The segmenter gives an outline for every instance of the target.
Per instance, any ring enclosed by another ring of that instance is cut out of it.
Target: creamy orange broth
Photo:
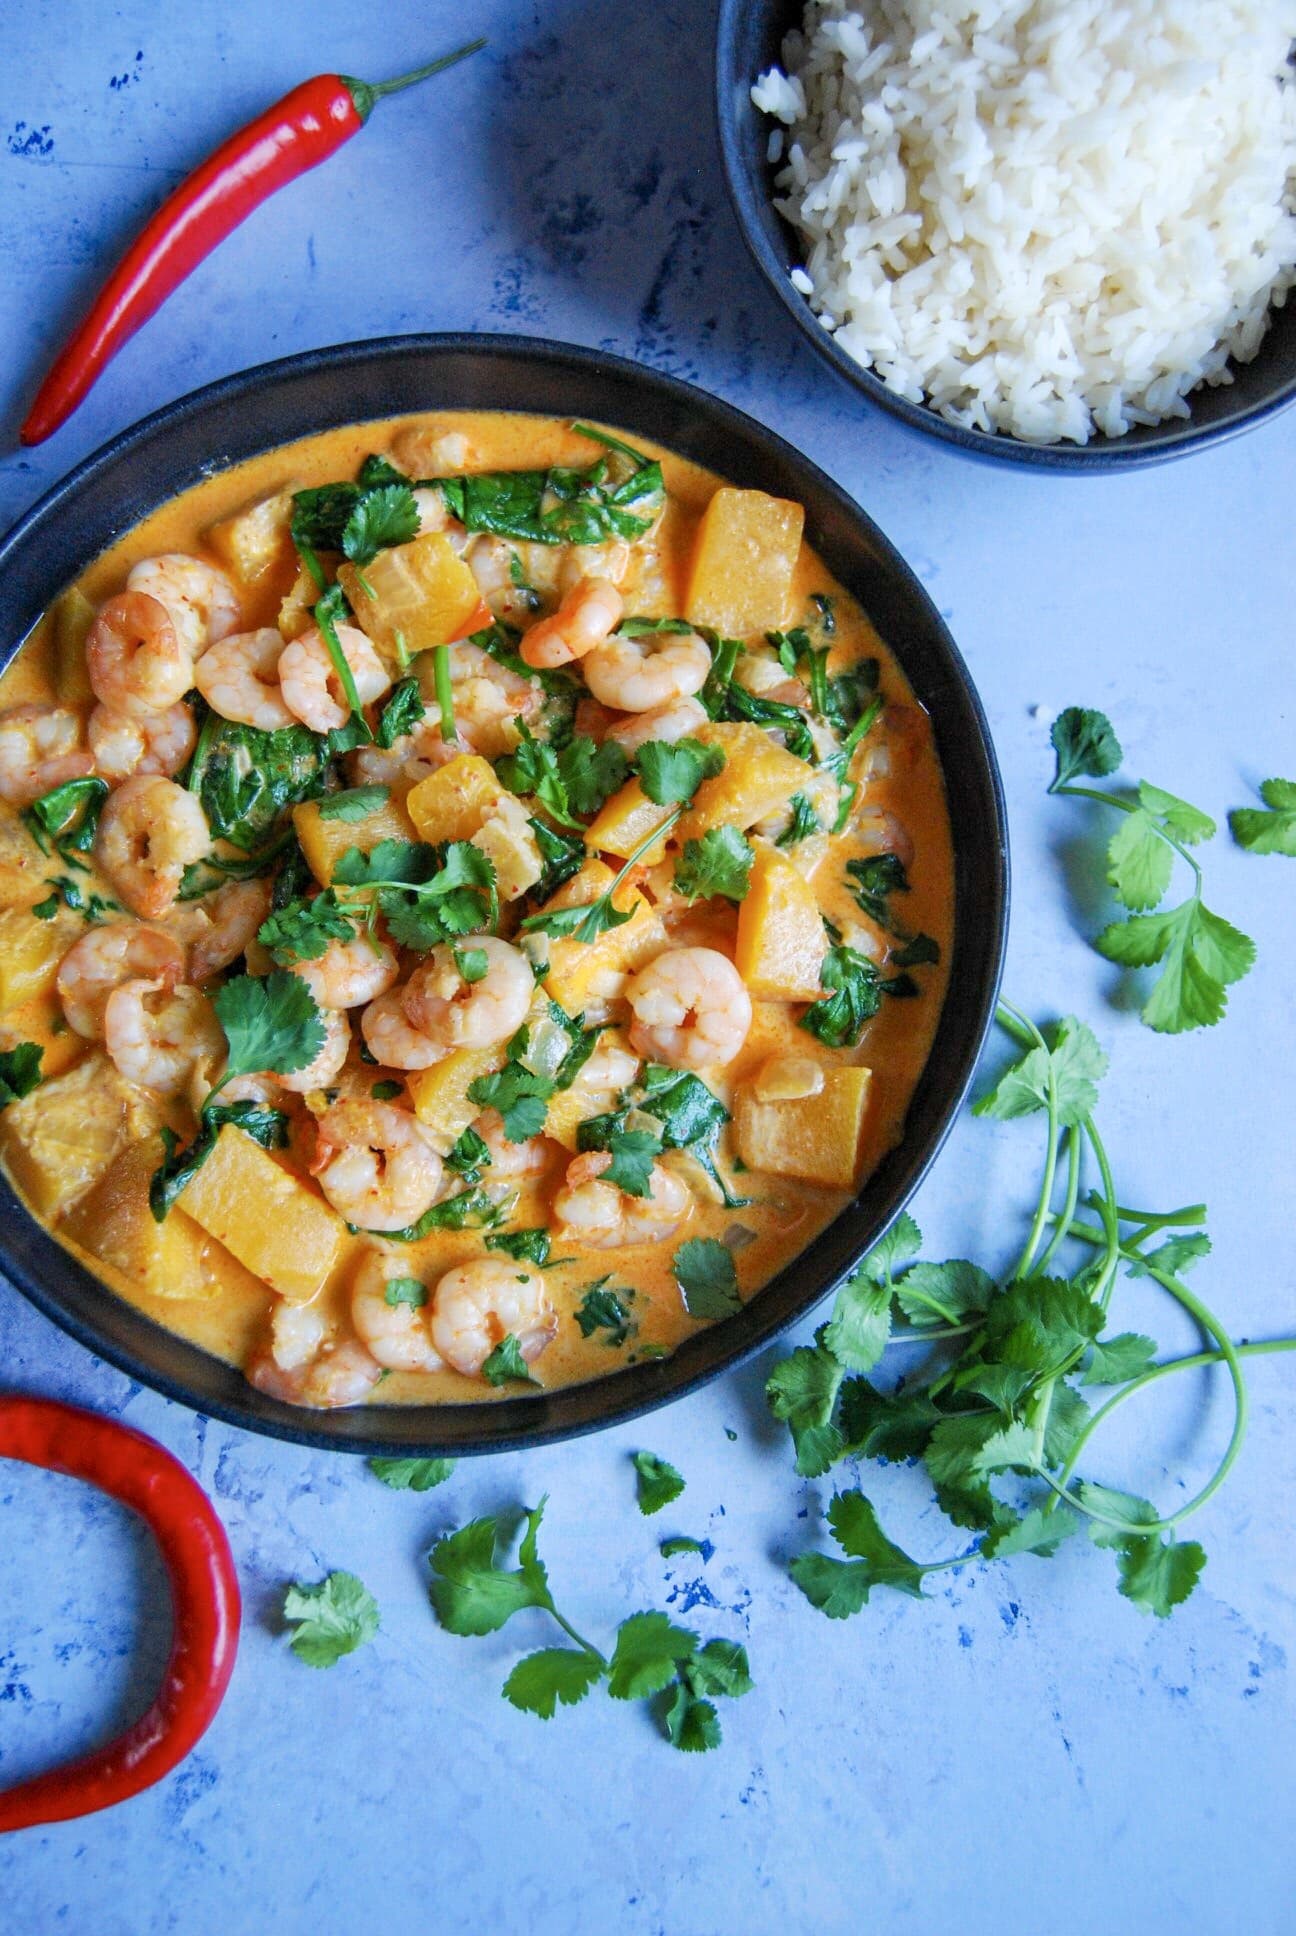
[[[861,1064],[874,1071],[862,1178],[902,1136],[906,1108],[929,1051],[944,997],[951,940],[952,853],[944,791],[927,721],[895,659],[858,606],[803,544],[795,573],[791,611],[769,617],[769,625],[803,623],[810,593],[826,593],[835,601],[834,673],[860,657],[876,656],[887,709],[870,742],[892,740],[891,772],[867,785],[867,804],[894,814],[911,841],[910,890],[896,906],[907,930],[935,937],[942,961],[919,970],[920,998],[884,1001],[857,1049],[827,1050],[796,1025],[805,1005],[757,1001],[751,1034],[735,1062],[705,1078],[723,1099],[777,1051],[814,1056],[827,1065]],[[565,1239],[554,1250],[569,1260],[546,1267],[544,1276],[561,1321],[558,1336],[532,1369],[537,1382],[548,1388],[608,1374],[646,1354],[668,1352],[699,1327],[685,1311],[671,1268],[672,1252],[682,1237],[721,1236],[736,1223],[748,1234],[735,1253],[741,1294],[749,1299],[843,1210],[850,1196],[780,1176],[736,1171],[730,1129],[717,1150],[721,1168],[751,1205],[736,1211],[698,1200],[686,1229],[668,1243],[585,1250]],[[206,554],[202,533],[214,522],[288,484],[313,485],[354,476],[365,455],[387,449],[398,431],[415,423],[468,434],[472,471],[589,464],[592,447],[560,422],[503,413],[445,413],[329,430],[219,473],[154,512],[85,570],[78,587],[96,604],[120,589],[133,562],[158,552]],[[242,1365],[265,1334],[273,1294],[210,1238],[204,1243],[201,1284],[177,1284],[165,1299],[149,1293],[72,1242],[56,1210],[49,1227],[108,1287],[159,1323],[227,1361]],[[629,439],[662,462],[669,501],[656,541],[662,579],[650,604],[627,592],[627,612],[681,613],[698,520],[721,479],[667,451]],[[89,1046],[65,1028],[53,992],[0,1017],[0,1047],[27,1039],[44,1045],[46,1079],[71,1066]],[[387,1373],[371,1396],[375,1402],[401,1404],[516,1396],[523,1386],[500,1388],[448,1371],[434,1374]],[[0,706],[55,700],[51,618],[47,614],[0,681]],[[572,1316],[586,1288],[604,1275],[625,1295],[637,1330],[623,1349],[582,1337]],[[867,926],[848,890],[843,865],[853,854],[877,851],[847,834],[833,839],[811,876],[823,913],[849,933]],[[410,1272],[432,1283],[446,1267],[485,1254],[482,1232],[439,1232],[403,1250]],[[738,910],[726,902],[701,902],[672,922],[672,945],[709,945],[731,954]],[[31,905],[58,864],[40,856],[11,808],[0,808],[0,855],[31,874],[31,893],[10,892],[9,899]],[[243,593],[243,627],[271,625],[296,568],[292,556]],[[525,1187],[508,1227],[540,1225],[569,1156],[554,1145],[548,1170]],[[320,1297],[341,1331],[346,1332],[349,1287],[364,1239],[352,1236]],[[181,1104],[165,1113],[184,1140],[193,1134],[194,1119]],[[60,912],[57,920],[70,945],[84,930],[78,916]]]

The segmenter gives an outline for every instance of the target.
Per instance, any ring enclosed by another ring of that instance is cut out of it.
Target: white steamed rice
[[[785,125],[770,136],[781,211],[804,238],[806,266],[791,278],[842,347],[906,399],[929,402],[950,422],[1039,442],[1076,441],[1189,414],[1187,395],[1197,384],[1230,382],[1229,361],[1255,357],[1273,306],[1296,281],[1296,88],[1287,60],[1296,28],[1296,0],[809,0],[803,30],[784,41],[784,70],[770,69],[751,91],[756,105]]]

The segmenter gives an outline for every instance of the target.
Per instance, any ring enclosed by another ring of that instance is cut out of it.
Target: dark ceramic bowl
[[[238,1372],[157,1325],[107,1290],[32,1220],[0,1177],[0,1266],[41,1311],[120,1370],[188,1406],[246,1428],[312,1446],[375,1454],[463,1454],[532,1445],[616,1423],[683,1394],[763,1346],[828,1293],[909,1199],[943,1141],[970,1080],[992,1013],[1001,967],[1007,916],[1006,826],[999,779],[985,719],[966,668],[935,608],[907,566],[853,501],[805,458],[757,423],[690,386],[601,353],[507,337],[409,336],[298,355],[212,385],[155,414],[101,450],[46,496],[0,544],[0,664],[6,663],[43,609],[105,547],[161,503],[219,469],[327,426],[440,407],[496,409],[597,418],[667,446],[732,480],[802,502],[809,540],[865,607],[931,714],[949,797],[956,852],[956,937],[948,997],[932,1053],[912,1102],[906,1136],[871,1178],[858,1201],[736,1316],[690,1338],[674,1356],[543,1396],[484,1404],[307,1412],[282,1405],[249,1387]]]
[[[1296,400],[1296,299],[1277,311],[1256,360],[1236,367],[1232,384],[1197,390],[1190,398],[1191,417],[1133,429],[1121,438],[1096,437],[1085,446],[1035,444],[1009,436],[965,429],[947,421],[931,408],[903,399],[842,349],[789,279],[790,271],[804,262],[804,251],[797,233],[774,209],[773,167],[767,161],[768,136],[776,124],[756,109],[749,96],[752,83],[770,66],[780,64],[784,35],[803,20],[806,0],[720,0],[717,34],[716,93],[719,140],[730,195],[747,244],[774,291],[821,356],[862,395],[910,425],[976,456],[1013,461],[1053,470],[1088,472],[1135,468],[1188,453],[1252,428]]]

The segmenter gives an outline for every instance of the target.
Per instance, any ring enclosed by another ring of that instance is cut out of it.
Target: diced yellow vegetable
[[[410,656],[459,638],[490,618],[483,610],[480,591],[470,569],[442,532],[429,532],[406,544],[385,549],[361,572],[353,565],[342,565],[338,574],[360,627],[389,658]]]
[[[123,1080],[105,1054],[96,1051],[65,1073],[43,1083],[27,1097],[8,1106],[0,1115],[0,1139],[14,1182],[40,1216],[53,1217],[65,1212],[95,1183],[123,1148],[153,1134],[160,1122],[159,1110],[144,1092]],[[161,1160],[161,1143],[155,1139],[156,1162]]]
[[[321,885],[328,885],[338,861],[347,850],[357,848],[366,854],[382,840],[393,839],[408,841],[414,839],[414,825],[394,795],[356,820],[321,814],[321,807],[328,803],[315,800],[299,803],[293,810],[293,819],[299,842],[312,873]]]
[[[624,860],[673,812],[673,807],[657,805],[647,797],[638,778],[631,778],[606,801],[584,836],[590,850],[613,853]],[[643,864],[651,866],[663,858],[665,849],[665,840],[654,842],[642,855]]]
[[[303,563],[298,570],[295,580],[280,604],[277,627],[285,641],[291,641],[305,633],[314,624],[313,607],[322,595],[311,573]]]
[[[291,482],[277,492],[254,502],[210,527],[205,535],[212,548],[243,584],[253,584],[276,563],[288,561],[291,549],[290,529],[293,513],[293,493],[301,484]]]
[[[160,1225],[152,1215],[148,1197],[150,1179],[162,1159],[161,1139],[151,1137],[122,1151],[66,1218],[61,1228],[75,1243],[155,1297],[197,1299],[210,1297],[223,1287],[215,1272],[204,1268],[204,1253],[211,1249],[213,1241],[176,1206]],[[225,1258],[222,1271],[228,1275],[233,1263]]]
[[[50,920],[41,920],[29,912],[30,899],[26,906],[12,905],[0,911],[0,1013],[25,1004],[53,989],[60,961],[84,928],[79,918],[60,909]]]
[[[59,701],[71,705],[89,704],[93,697],[85,655],[86,640],[97,609],[77,586],[72,586],[60,596],[54,609],[53,621],[54,633],[55,685]]]
[[[828,944],[816,896],[795,865],[774,848],[758,844],[752,867],[748,893],[739,906],[734,960],[738,971],[752,996],[783,1001],[813,1001],[821,994],[820,970]]]
[[[710,828],[730,824],[746,830],[786,803],[805,784],[808,771],[806,764],[775,743],[760,726],[746,722],[703,724],[695,736],[705,743],[719,745],[727,761],[721,772],[703,781],[689,809],[678,824],[674,837],[680,841],[699,837]]]
[[[307,1303],[316,1295],[335,1265],[346,1230],[339,1216],[241,1130],[228,1123],[221,1131],[214,1151],[177,1199],[183,1211],[234,1255],[236,1259],[289,1303]]]
[[[428,1068],[412,1072],[405,1078],[416,1115],[430,1131],[437,1148],[444,1155],[481,1110],[481,1105],[470,1100],[467,1091],[472,1082],[501,1068],[506,1058],[506,1044],[489,1047],[457,1049]]]
[[[762,492],[720,486],[711,499],[700,523],[686,603],[686,615],[692,623],[710,627],[724,635],[740,638],[784,624],[790,609],[792,578],[800,549],[804,520],[804,509],[795,502],[774,498]]]
[[[860,1179],[872,1076],[867,1068],[826,1069],[823,1089],[818,1094],[794,1100],[759,1101],[755,1085],[741,1084],[734,1101],[734,1129],[739,1154],[749,1169],[794,1177],[822,1187],[854,1191]]]
[[[589,943],[566,938],[550,941],[550,971],[543,986],[569,1014],[580,1013],[590,1001],[614,999],[622,993],[630,975],[666,948],[667,936],[660,915],[641,898],[636,898],[630,920],[603,933]],[[629,905],[635,890],[619,892],[616,906]]]
[[[48,898],[47,874],[51,864],[47,856],[43,856],[24,826],[16,817],[0,818],[0,908],[16,907],[27,908]]]
[[[412,788],[404,804],[421,839],[432,844],[468,839],[477,833],[507,793],[489,763],[477,754],[459,754]]]
[[[491,862],[495,870],[497,891],[502,901],[518,899],[539,881],[543,872],[543,860],[525,808],[520,800],[506,793],[471,839],[471,843]]]

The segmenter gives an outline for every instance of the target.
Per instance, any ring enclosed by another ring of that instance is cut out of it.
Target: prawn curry
[[[0,697],[0,1150],[29,1210],[114,1293],[299,1406],[432,1402],[549,1388],[659,1356],[752,1296],[844,1208],[901,1129],[944,999],[953,900],[950,828],[929,725],[894,658],[803,540],[803,510],[591,425],[479,412],[334,429],[211,478],[147,518],[64,593],[11,662]]]

